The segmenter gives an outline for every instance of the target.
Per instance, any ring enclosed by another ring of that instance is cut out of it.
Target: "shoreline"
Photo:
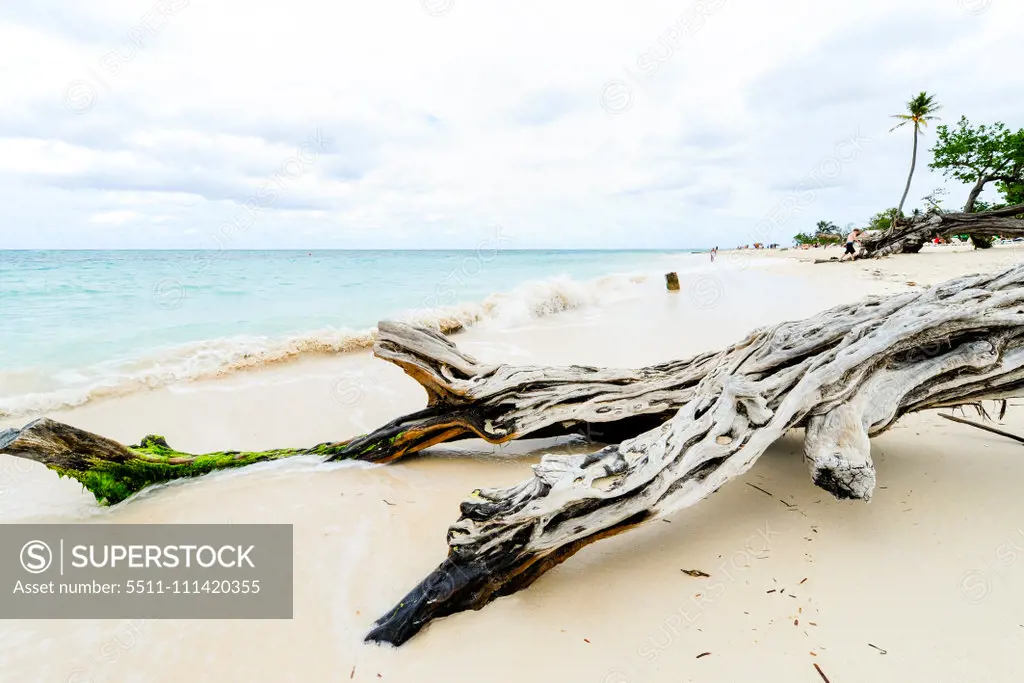
[[[283,461],[156,488],[120,506],[98,509],[89,494],[41,467],[0,457],[0,510],[5,522],[101,521],[111,523],[277,522],[295,524],[295,618],[290,621],[105,621],[0,623],[2,666],[17,680],[63,680],[80,668],[99,680],[130,680],[134,671],[157,683],[192,678],[198,661],[209,680],[418,680],[422,670],[444,671],[448,680],[519,680],[516,664],[526,655],[553,680],[611,683],[693,680],[817,681],[815,662],[834,680],[1012,680],[1024,670],[1014,657],[1024,637],[1016,611],[1024,599],[1024,562],[1004,549],[1024,547],[1024,538],[1009,520],[1024,515],[1018,489],[1024,470],[1018,444],[925,414],[910,415],[871,443],[880,485],[871,504],[836,501],[808,481],[798,430],[779,440],[741,480],[668,520],[590,546],[523,592],[439,621],[397,651],[360,642],[371,622],[443,558],[445,528],[458,517],[458,504],[474,487],[515,484],[543,452],[584,452],[593,445],[517,442],[507,449],[467,440],[388,466]],[[660,281],[647,298],[559,314],[506,330],[471,328],[453,337],[455,344],[486,362],[636,366],[678,358],[736,341],[754,327],[806,315],[865,295],[908,291],[1024,256],[1017,247],[977,252],[942,250],[876,261],[816,265],[789,252],[752,253],[748,266],[681,275],[682,290],[669,295]],[[179,450],[278,448],[335,440],[366,431],[397,415],[423,408],[424,396],[398,368],[360,353],[316,358],[94,402],[50,416],[128,443],[157,431]],[[134,642],[110,662],[98,656],[105,644],[122,641],[130,628]],[[1020,400],[1012,401],[1005,421],[1011,431],[1024,431]],[[251,649],[252,642],[290,643],[289,647]],[[689,578],[680,569],[702,569],[709,578]]]
[[[448,335],[477,325],[492,328],[514,327],[560,313],[643,295],[641,285],[660,278],[661,263],[670,260],[684,270],[700,269],[705,263],[691,251],[659,252],[650,254],[658,259],[639,265],[629,260],[638,252],[607,252],[628,257],[625,263],[608,262],[600,273],[577,277],[557,269],[539,276],[527,269],[505,289],[475,292],[479,298],[464,298],[480,288],[480,282],[470,283],[473,273],[455,274],[456,281],[465,275],[467,282],[450,284],[454,270],[433,284],[430,278],[411,286],[404,295],[407,303],[420,301],[419,306],[394,309],[391,314],[371,318],[374,324],[357,324],[340,314],[349,323],[336,325],[336,317],[328,313],[318,325],[270,333],[238,334],[225,325],[220,334],[156,346],[145,345],[80,364],[53,367],[28,365],[0,371],[0,380],[6,385],[0,395],[0,419],[29,416],[47,411],[73,408],[95,400],[125,396],[140,391],[210,379],[214,380],[278,364],[369,350],[373,344],[377,319],[395,319],[431,327]],[[557,253],[571,260],[584,252],[573,252]],[[336,304],[332,301],[325,309],[334,312]],[[263,325],[273,323],[272,315]],[[182,304],[183,297],[171,303]],[[447,258],[452,252],[440,251]],[[376,275],[387,279],[387,272]]]

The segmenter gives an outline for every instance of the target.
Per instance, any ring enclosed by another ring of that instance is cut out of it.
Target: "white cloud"
[[[816,190],[813,201],[779,227],[780,242],[823,217],[844,224],[896,203],[909,161],[909,135],[889,134],[890,115],[922,88],[939,95],[947,122],[960,116],[1024,127],[1024,72],[1004,66],[1020,60],[1015,28],[1024,22],[1022,3],[998,0],[977,14],[985,0],[872,0],[844,6],[807,0],[705,0],[632,3],[475,0],[470,2],[335,3],[293,0],[286,7],[231,0],[205,4],[188,0],[105,0],[87,4],[43,0],[0,9],[0,85],[6,105],[0,113],[0,198],[13,214],[0,228],[0,246],[212,247],[223,241],[227,223],[252,198],[275,187],[275,197],[229,239],[231,247],[472,247],[498,224],[523,247],[685,247],[753,241],[750,232],[857,131],[871,142]],[[280,172],[318,130],[332,143],[287,177]],[[915,200],[942,182],[927,165],[928,134],[910,197]],[[954,185],[951,202],[967,193]]]
[[[112,211],[99,213],[92,215],[89,219],[89,223],[113,225],[120,225],[132,221],[138,217],[137,212],[124,210],[122,211]]]

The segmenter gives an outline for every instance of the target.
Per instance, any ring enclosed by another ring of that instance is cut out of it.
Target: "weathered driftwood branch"
[[[282,449],[259,452],[228,451],[198,455],[180,452],[170,448],[162,436],[146,436],[137,446],[126,446],[107,438],[45,418],[32,421],[22,429],[8,429],[0,432],[0,453],[40,462],[60,475],[76,479],[95,496],[99,504],[115,504],[146,487],[176,479],[196,477],[216,470],[234,468],[296,455],[331,455],[345,444],[322,444],[309,449]]]
[[[114,504],[151,485],[290,456],[317,455],[330,459],[358,459],[371,462],[388,462],[438,443],[479,436],[495,444],[526,437],[545,437],[576,434],[604,443],[615,443],[642,433],[667,420],[693,395],[693,390],[705,374],[714,353],[634,370],[601,369],[579,366],[561,368],[484,365],[458,350],[447,338],[431,330],[399,323],[381,322],[375,349],[376,356],[396,363],[425,388],[428,396],[428,408],[395,420],[369,434],[346,441],[326,443],[309,448],[248,452],[228,451],[197,455],[170,449],[163,437],[148,436],[137,446],[127,446],[71,426],[45,419],[0,434],[0,453],[39,461],[62,476],[77,478],[103,504]]]
[[[715,354],[707,353],[688,359],[637,369],[603,369],[581,366],[556,367],[485,365],[457,349],[446,337],[427,329],[394,322],[380,322],[374,353],[377,357],[395,363],[427,390],[428,408],[392,421],[370,434],[351,439],[347,447],[332,455],[331,459],[355,458],[384,463],[442,442],[478,437],[496,444],[527,437],[537,438],[577,434],[602,443],[615,443],[644,432],[670,418],[687,401],[712,364]]]
[[[869,456],[869,437],[887,429],[904,413],[1024,394],[1024,266],[999,275],[977,275],[955,280],[928,290],[841,306],[801,322],[787,322],[754,334],[705,361],[706,372],[690,398],[668,422],[634,438],[587,455],[543,456],[532,478],[510,488],[477,490],[461,507],[461,518],[448,530],[449,557],[376,624],[366,639],[401,645],[431,620],[467,609],[479,609],[493,599],[521,590],[585,545],[698,502],[749,468],[767,447],[793,426],[807,426],[806,454],[815,482],[840,497],[869,498],[876,478]]]
[[[926,241],[935,236],[947,236],[957,234],[968,234],[979,237],[1011,237],[1024,236],[1024,221],[1016,217],[1024,214],[1024,204],[991,211],[974,213],[929,213],[919,217],[904,220],[896,229],[875,234],[868,234],[861,238],[862,250],[860,257],[879,257],[899,253],[917,253]]]
[[[985,431],[996,434],[1015,441],[1019,443],[1024,443],[1024,437],[989,425],[968,420],[951,415],[945,414],[939,415],[948,420],[973,427]]]

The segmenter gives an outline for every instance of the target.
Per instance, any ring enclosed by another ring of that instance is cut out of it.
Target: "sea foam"
[[[216,378],[311,356],[354,352],[370,349],[374,343],[375,329],[326,328],[283,337],[237,336],[188,343],[164,348],[130,360],[111,361],[37,377],[30,371],[0,372],[0,385],[15,388],[16,395],[0,395],[0,417],[11,417],[37,414],[81,405],[96,399],[125,395],[177,383]],[[591,280],[581,281],[562,276],[524,282],[510,291],[491,295],[481,301],[413,309],[391,317],[449,334],[471,326],[483,326],[488,329],[507,329],[566,311],[615,302],[637,295],[642,284],[649,281],[653,274],[611,274]]]

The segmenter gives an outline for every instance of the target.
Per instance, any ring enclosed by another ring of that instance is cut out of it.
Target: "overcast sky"
[[[473,247],[502,229],[514,248],[679,248],[781,241],[825,218],[844,226],[897,203],[909,167],[911,131],[888,132],[907,99],[923,89],[936,94],[949,124],[965,114],[975,121],[1024,126],[1024,76],[1019,29],[1024,23],[1021,0],[862,0],[856,4],[802,0],[594,1],[421,0],[253,2],[249,0],[34,0],[0,5],[0,203],[0,248],[363,248]],[[908,209],[943,181],[927,169],[934,130],[924,138]],[[949,205],[962,203],[967,189],[950,183]]]

